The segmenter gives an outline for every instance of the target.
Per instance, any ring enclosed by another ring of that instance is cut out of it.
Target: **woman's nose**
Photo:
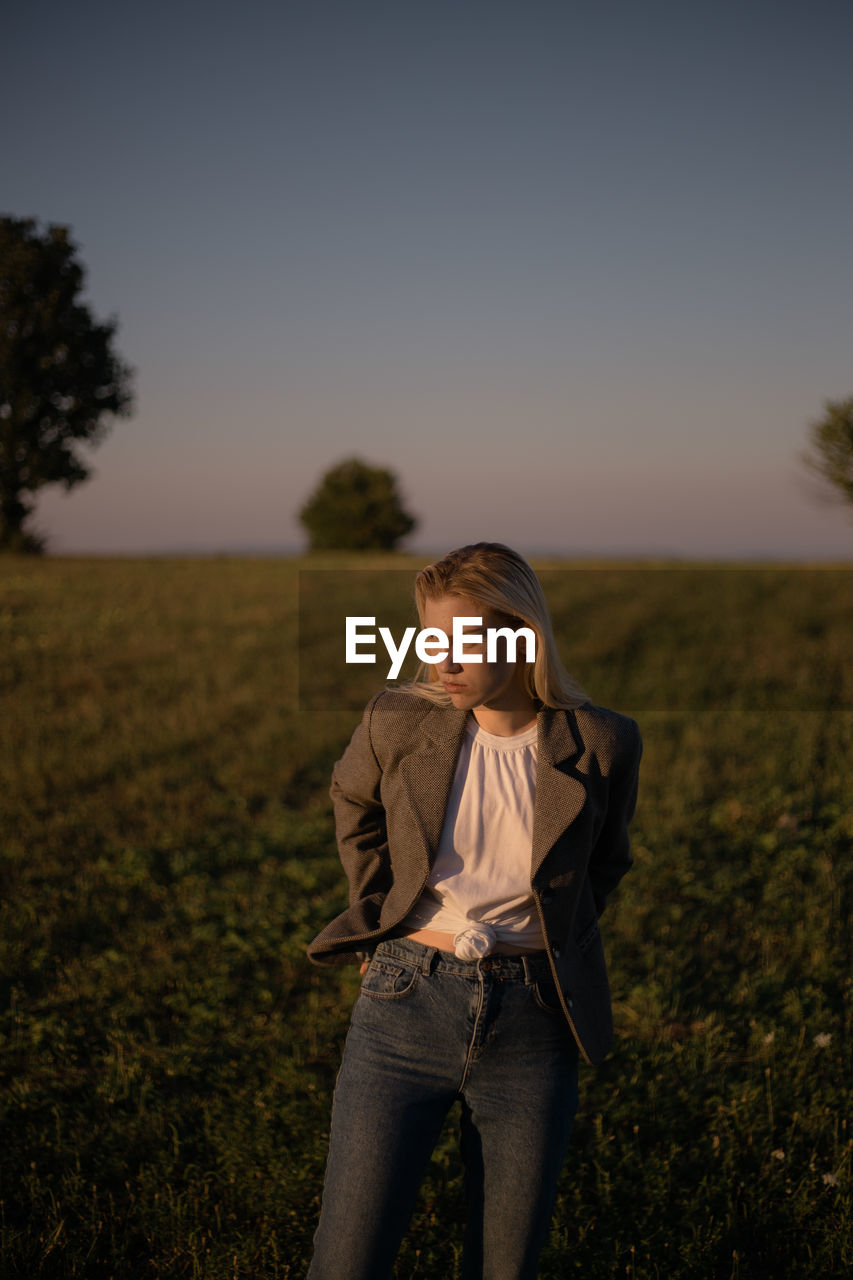
[[[453,662],[449,652],[437,665],[438,672],[442,674],[458,674],[462,669],[461,664]]]

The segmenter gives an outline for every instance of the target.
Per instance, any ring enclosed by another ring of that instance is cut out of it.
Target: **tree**
[[[388,470],[370,466],[357,458],[350,458],[339,463],[326,472],[316,489],[300,510],[299,517],[310,537],[310,549],[393,550],[399,540],[412,531],[416,523],[415,519],[404,510],[397,489],[396,477]]]
[[[823,497],[832,501],[853,504],[853,397],[838,401],[825,400],[823,416],[809,424],[810,447],[801,454],[801,461],[820,482],[820,491]]]
[[[98,323],[80,298],[85,275],[66,227],[52,224],[42,234],[34,220],[0,216],[0,550],[42,551],[43,541],[23,527],[35,504],[29,498],[45,485],[62,483],[67,490],[87,479],[90,471],[73,446],[79,441],[95,446],[108,433],[110,417],[128,415],[132,406],[132,371],[112,349],[117,321]]]

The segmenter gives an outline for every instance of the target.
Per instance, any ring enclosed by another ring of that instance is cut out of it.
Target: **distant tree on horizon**
[[[386,469],[369,465],[356,456],[342,461],[328,470],[299,512],[299,520],[309,534],[309,550],[393,550],[399,541],[416,527],[416,519],[404,510],[394,474]]]
[[[800,453],[800,460],[819,482],[817,493],[824,500],[853,506],[853,396],[842,400],[825,400],[823,415],[809,424],[809,447]],[[849,514],[853,517],[853,509]]]
[[[117,320],[98,323],[81,297],[85,275],[66,226],[51,224],[41,233],[34,219],[0,216],[0,550],[41,552],[45,541],[25,526],[35,504],[29,498],[44,486],[61,482],[67,490],[87,479],[91,471],[74,448],[78,441],[96,446],[109,431],[109,418],[128,415],[132,407],[132,371],[112,349]]]

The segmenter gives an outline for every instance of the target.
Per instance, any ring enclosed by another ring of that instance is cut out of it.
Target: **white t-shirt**
[[[469,960],[489,953],[498,940],[533,950],[545,946],[531,890],[531,853],[537,753],[537,726],[510,737],[489,734],[472,717],[459,755],[437,853],[425,891],[405,921],[406,930],[431,929],[454,934],[456,955]]]

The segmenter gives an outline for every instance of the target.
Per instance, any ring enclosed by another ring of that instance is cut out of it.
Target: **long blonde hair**
[[[543,705],[556,708],[575,708],[588,702],[589,698],[569,675],[558,654],[547,603],[540,583],[533,569],[522,556],[501,543],[479,542],[455,550],[416,573],[415,597],[422,628],[426,601],[449,595],[466,596],[482,606],[492,609],[516,629],[521,623],[533,629],[536,637],[535,662],[524,664],[524,684],[529,695]],[[421,663],[410,686],[412,691],[435,702],[451,705],[451,696],[441,687],[435,664]]]

